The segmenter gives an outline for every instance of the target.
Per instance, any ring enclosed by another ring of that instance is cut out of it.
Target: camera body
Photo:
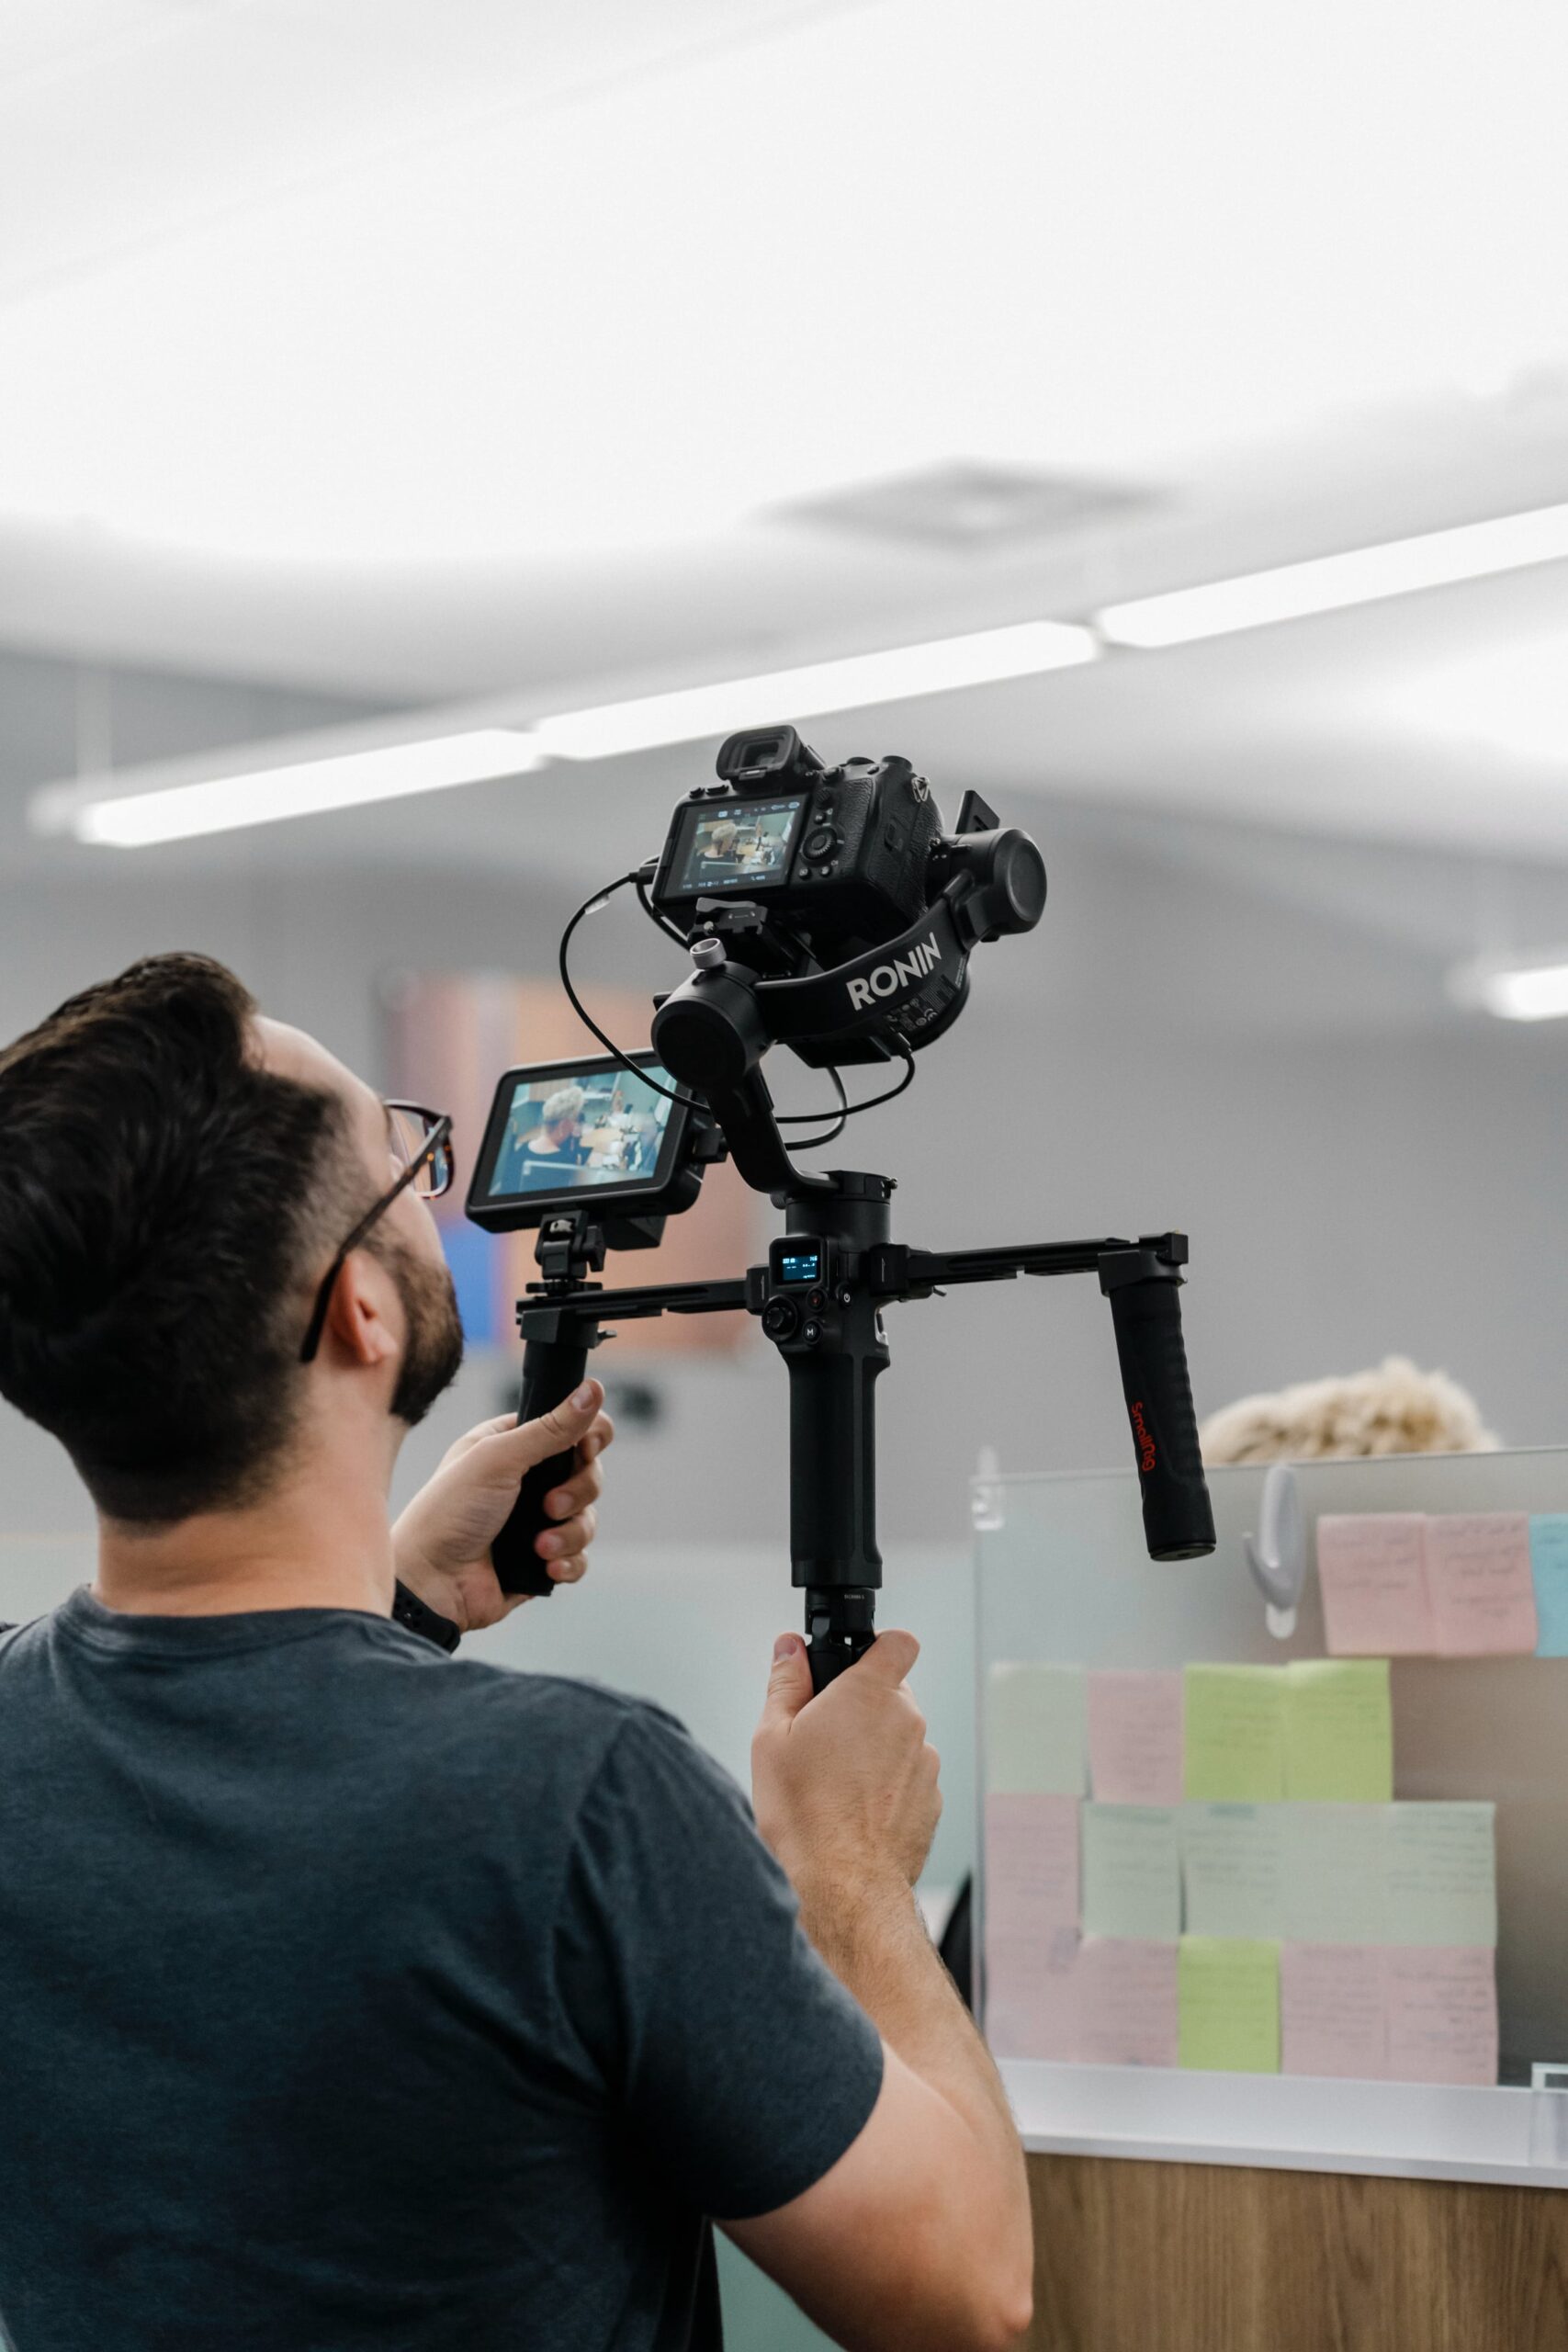
[[[919,915],[929,899],[933,854],[942,837],[942,820],[926,780],[903,757],[852,758],[829,770],[790,725],[731,735],[717,754],[717,783],[699,786],[676,808],[649,894],[660,910],[689,928],[697,922],[700,900],[749,899],[812,936],[827,938],[840,956],[892,937]]]

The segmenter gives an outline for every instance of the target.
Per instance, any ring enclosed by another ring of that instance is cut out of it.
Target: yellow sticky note
[[[1287,1799],[1333,1803],[1388,1804],[1393,1800],[1393,1741],[1389,1664],[1386,1659],[1293,1661],[1285,1670],[1284,1708],[1285,1748],[1285,1795]]]
[[[1181,1938],[1179,1954],[1179,2063],[1183,2068],[1272,2073],[1280,2071],[1280,1945],[1275,1941],[1188,1937]]]
[[[1189,1665],[1185,1670],[1184,1795],[1190,1801],[1277,1803],[1284,1798],[1284,1676],[1281,1668],[1243,1665]]]

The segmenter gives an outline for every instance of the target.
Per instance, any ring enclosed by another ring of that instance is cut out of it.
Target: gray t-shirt
[[[758,1838],[742,1793],[667,1713],[598,1687],[451,1658],[385,1619],[333,1609],[173,1619],[117,1614],[82,1590],[50,1616],[0,1638],[0,2330],[30,2352],[707,2352],[721,2342],[709,2214],[737,2219],[776,2208],[815,2182],[860,2132],[882,2081],[877,2032],[807,1942],[789,1885]]]

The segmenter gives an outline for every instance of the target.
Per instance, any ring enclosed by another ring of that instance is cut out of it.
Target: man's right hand
[[[926,1724],[905,1681],[919,1655],[919,1644],[908,1632],[885,1631],[860,1659],[814,1697],[806,1644],[798,1634],[779,1635],[764,1710],[752,1746],[753,1802],[759,1829],[798,1890],[814,1883],[912,1885],[924,1865],[942,1810],[937,1751],[926,1742]]]

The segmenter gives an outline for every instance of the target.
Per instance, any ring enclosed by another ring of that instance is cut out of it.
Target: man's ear
[[[333,1287],[326,1319],[326,1330],[352,1363],[367,1369],[395,1359],[401,1346],[400,1329],[394,1329],[388,1317],[396,1313],[400,1327],[400,1306],[391,1277],[370,1251],[355,1249],[346,1260]]]

